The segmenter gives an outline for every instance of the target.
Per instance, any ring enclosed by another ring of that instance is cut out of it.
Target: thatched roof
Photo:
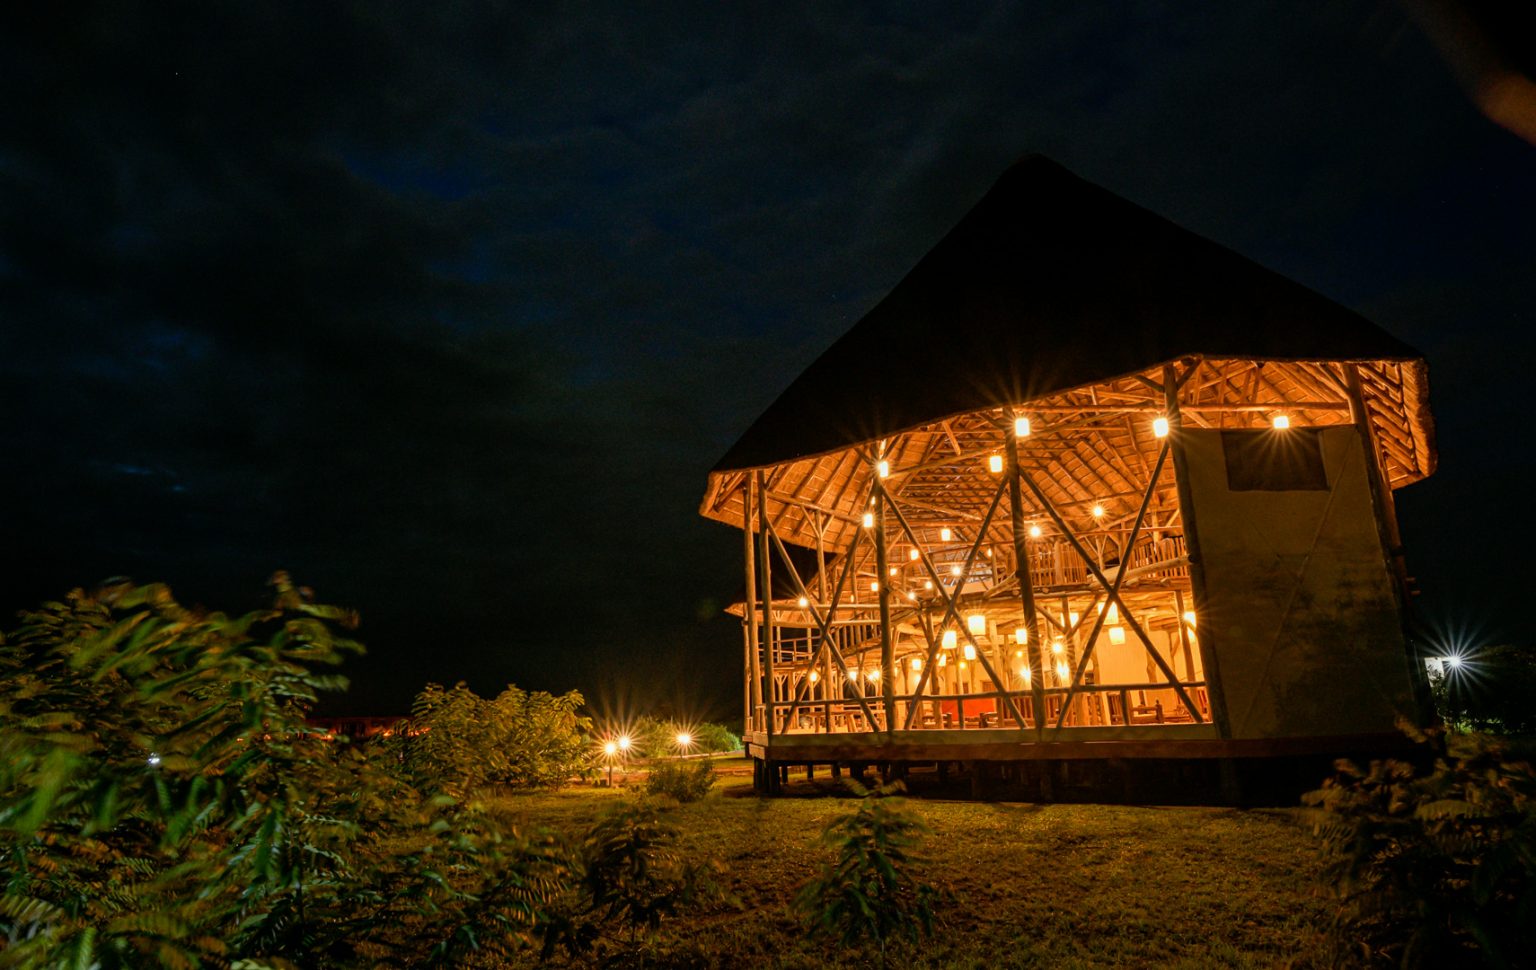
[[[1422,355],[1356,313],[1077,176],[1048,158],[1032,154],[1017,162],[889,294],[790,385],[715,466],[714,473],[774,465],[883,438],[949,416],[1012,404],[1122,376],[1188,356],[1275,361],[1419,361]],[[1427,412],[1415,420],[1432,455]],[[1422,378],[1421,362],[1411,368]]]

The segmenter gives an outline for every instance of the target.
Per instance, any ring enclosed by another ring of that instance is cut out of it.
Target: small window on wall
[[[1229,491],[1327,491],[1329,487],[1323,459],[1320,434],[1316,429],[1294,429],[1282,431],[1267,430],[1230,430],[1221,432]]]

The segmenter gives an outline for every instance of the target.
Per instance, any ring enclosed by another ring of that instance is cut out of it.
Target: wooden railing
[[[1139,683],[1135,684],[1081,685],[1074,691],[1062,686],[1044,690],[1046,726],[1054,729],[1064,706],[1068,706],[1064,728],[1197,723],[1197,718],[1183,706],[1170,683]],[[913,731],[1035,728],[1033,702],[1029,691],[994,691],[959,694],[898,695],[895,699],[897,733],[901,733],[911,704],[918,704]],[[880,696],[866,693],[863,706],[850,694],[846,697],[817,698],[800,702],[776,701],[771,706],[780,733],[858,733],[886,731],[885,712]],[[1211,720],[1205,681],[1180,683],[1197,707],[1198,722]],[[1022,725],[1014,718],[1006,697],[1025,720]],[[783,719],[794,708],[793,723],[785,724]]]

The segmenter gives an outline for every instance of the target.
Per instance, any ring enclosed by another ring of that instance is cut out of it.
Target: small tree
[[[819,840],[836,851],[836,856],[797,896],[794,904],[813,934],[837,937],[846,945],[871,937],[882,947],[892,938],[916,939],[933,931],[933,888],[915,879],[909,869],[919,860],[913,851],[929,829],[896,799],[887,797],[901,790],[900,782],[872,791],[850,781],[850,787],[859,798],[855,811],[829,821]]]
[[[510,685],[494,699],[483,699],[461,683],[450,690],[431,683],[415,698],[411,717],[390,740],[408,771],[423,784],[461,798],[489,785],[515,789],[558,787],[591,765],[590,720],[578,714],[584,699],[575,690],[558,696],[542,692],[528,692]]]

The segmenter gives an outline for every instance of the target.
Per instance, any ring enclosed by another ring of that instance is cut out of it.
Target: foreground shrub
[[[388,742],[412,777],[424,786],[462,797],[491,786],[515,789],[556,788],[592,767],[591,721],[578,713],[584,698],[575,690],[558,696],[542,692],[528,692],[511,685],[494,699],[483,699],[461,683],[450,690],[431,683],[414,700],[411,716]]]
[[[4,954],[8,965],[45,965],[61,956],[79,966],[156,960],[187,965],[224,959],[239,912],[296,884],[302,853],[289,841],[304,810],[299,788],[310,753],[302,738],[302,713],[321,691],[341,687],[340,677],[314,672],[359,649],[334,629],[350,625],[350,613],[318,605],[279,574],[273,608],[236,618],[184,609],[163,586],[112,585],[91,595],[79,590],[28,615],[0,653],[0,830],[7,861],[0,921],[11,942]]]
[[[113,585],[93,593],[78,592],[27,615],[0,651],[0,963],[15,967],[227,966],[238,961],[314,967],[482,965],[562,934],[565,902],[583,871],[568,846],[544,835],[523,835],[448,797],[425,797],[394,770],[393,762],[308,733],[302,719],[320,692],[343,687],[343,679],[322,669],[361,649],[342,634],[354,620],[349,612],[321,605],[279,573],[272,608],[237,617],[186,609],[162,586]]]
[[[693,760],[657,762],[650,769],[646,783],[646,792],[651,795],[665,795],[684,803],[692,802],[703,798],[712,788],[715,778],[714,765],[707,758]]]
[[[1433,753],[1433,767],[1424,770],[1400,761],[1374,761],[1367,770],[1341,760],[1337,775],[1304,797],[1310,820],[1330,857],[1329,874],[1341,903],[1339,931],[1356,942],[1366,959],[1389,959],[1406,967],[1465,965],[1477,949],[1488,966],[1525,966],[1536,942],[1536,773],[1528,763],[1509,759],[1502,744],[1488,737],[1409,732]]]
[[[860,797],[856,810],[829,821],[819,840],[836,851],[836,859],[824,867],[819,875],[802,888],[794,905],[813,934],[838,938],[845,946],[870,937],[882,946],[893,937],[914,940],[933,931],[933,888],[916,880],[909,870],[918,861],[913,852],[928,828],[905,808],[899,799],[884,797],[901,790],[898,783],[874,791],[850,782],[850,786]]]

